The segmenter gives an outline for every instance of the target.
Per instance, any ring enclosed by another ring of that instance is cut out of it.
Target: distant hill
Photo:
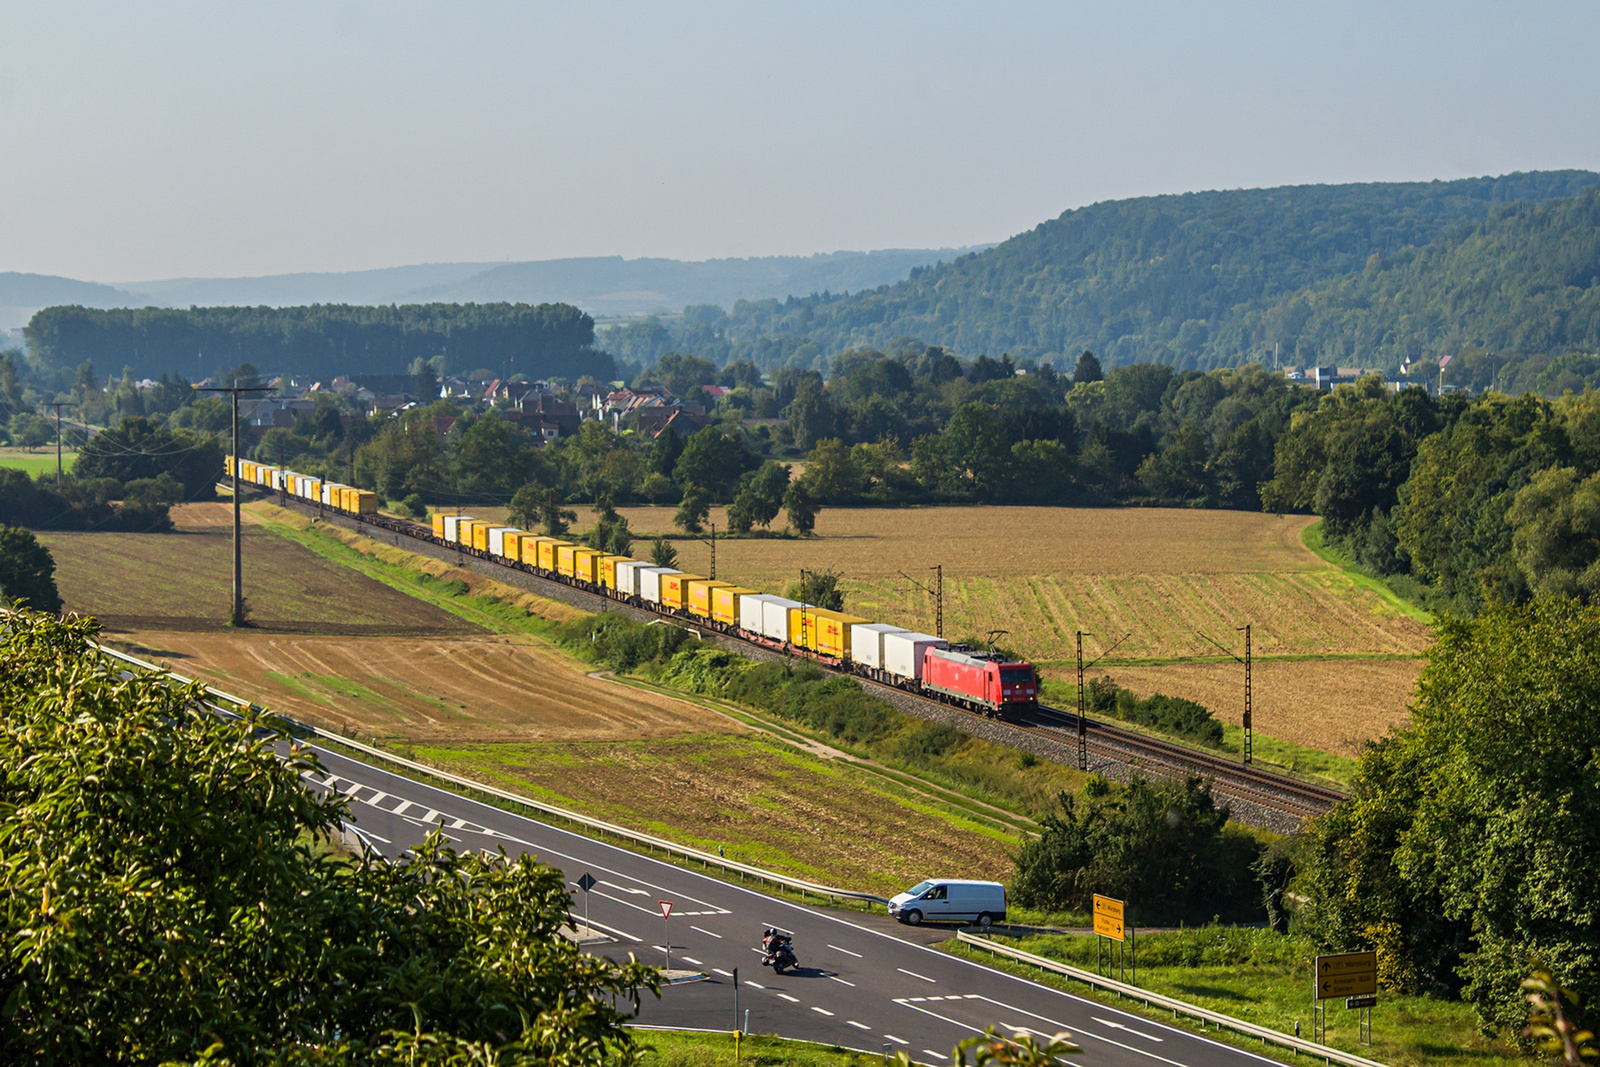
[[[137,299],[131,293],[115,287],[56,276],[0,271],[0,330],[16,329],[24,325],[35,311],[45,306],[73,304],[96,308],[126,306]]]
[[[184,278],[123,283],[122,289],[140,296],[139,303],[166,306],[285,306],[314,304],[525,303],[567,302],[597,316],[625,316],[678,311],[692,304],[718,304],[730,308],[735,301],[873,288],[905,278],[913,269],[973,251],[968,249],[896,250],[692,262],[655,258],[589,257],[511,263],[463,263],[422,265],[342,273],[308,273],[245,278]]]
[[[1407,265],[1408,307],[1433,307],[1423,290],[1434,284],[1436,270],[1470,272],[1473,256],[1511,256],[1503,267],[1531,280],[1543,254],[1531,244],[1562,238],[1517,208],[1505,216],[1503,205],[1530,205],[1570,197],[1600,185],[1600,173],[1560,170],[1445,182],[1303,186],[1159,196],[1107,202],[1071,211],[983,252],[921,270],[900,283],[846,296],[743,302],[728,314],[664,324],[680,347],[717,358],[814,365],[844,348],[885,347],[901,337],[949,347],[960,354],[1047,358],[1069,364],[1081,349],[1091,349],[1112,365],[1146,360],[1204,369],[1266,358],[1280,345],[1285,365],[1376,359],[1377,354],[1456,343],[1478,336],[1466,306],[1438,329],[1418,330],[1377,308],[1369,309],[1356,336],[1318,313],[1323,304],[1371,267]],[[1493,336],[1539,338],[1538,344],[1569,345],[1567,326],[1500,330]],[[1500,227],[1507,217],[1529,219],[1518,235],[1466,243],[1475,226]],[[1563,238],[1575,268],[1595,239],[1590,235]],[[1587,226],[1581,211],[1569,221]],[[1344,295],[1360,300],[1360,286]]]

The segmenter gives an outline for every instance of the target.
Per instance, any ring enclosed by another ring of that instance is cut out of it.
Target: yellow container
[[[541,545],[553,539],[539,535],[525,534],[520,537],[519,542],[522,562],[528,566],[541,567],[540,558],[540,551]]]
[[[539,566],[543,569],[550,572],[556,572],[558,568],[560,550],[563,546],[572,547],[570,543],[554,538],[546,538],[541,540],[539,550]]]
[[[630,561],[630,557],[612,554],[598,556],[595,562],[596,570],[596,583],[606,588],[614,589],[616,585],[616,565],[620,562]]]
[[[376,492],[364,490],[356,490],[356,512],[365,515],[376,514],[378,510],[378,498]]]
[[[442,540],[445,536],[445,515],[441,513],[435,513],[432,517],[432,529],[434,537]]]
[[[521,561],[520,546],[520,539],[526,535],[520,531],[516,532],[508,532],[502,535],[503,542],[502,547],[502,557],[509,560],[516,561]]]
[[[739,597],[756,594],[756,590],[729,585],[725,585],[711,590],[711,617],[716,621],[728,624],[739,624]]]
[[[592,548],[580,547],[574,550],[573,577],[594,584],[598,584],[598,574],[597,561],[605,554]]]
[[[869,620],[826,609],[808,607],[803,609],[790,609],[791,634],[799,633],[801,647],[826,655],[841,657],[849,656],[851,649],[851,625],[866,624]],[[798,619],[799,628],[795,629]]]
[[[488,552],[488,533],[491,525],[486,522],[474,522],[472,526],[472,547],[480,551]]]
[[[660,584],[661,606],[676,610],[685,608],[687,603],[688,586],[690,582],[705,580],[704,576],[688,574],[661,575]]]
[[[712,595],[715,590],[732,587],[730,583],[706,579],[697,579],[687,583],[686,608],[691,615],[703,618],[710,618],[712,614]]]
[[[320,502],[322,483],[319,479],[312,479],[310,483],[310,490],[308,494],[308,501],[315,503]]]
[[[559,542],[556,551],[556,571],[563,576],[570,577],[575,577],[575,563],[576,553],[580,550],[580,546],[567,542]]]

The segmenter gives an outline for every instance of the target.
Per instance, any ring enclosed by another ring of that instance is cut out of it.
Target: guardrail
[[[1264,1027],[1132,985],[1107,978],[1079,968],[959,930],[956,935],[959,941],[1084,982],[1092,987],[1102,988],[1143,1002],[1148,1006],[1157,1006],[1194,1018],[1305,1054],[1322,1058],[1328,1063],[1338,1062],[1349,1067],[1387,1067],[1382,1063]]]
[[[702,863],[705,868],[714,867],[762,883],[829,900],[850,900],[887,907],[888,899],[874,894],[834,888],[797,879],[593,818],[423,764],[280,714],[282,718],[315,737],[465,788],[486,794],[601,834],[673,856]],[[160,673],[183,685],[195,681],[161,666],[95,643],[90,644],[103,654],[145,670]],[[237,707],[261,711],[270,710],[243,698],[207,685],[207,694]]]

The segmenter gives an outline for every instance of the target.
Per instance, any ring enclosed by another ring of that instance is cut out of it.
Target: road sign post
[[[739,1023],[740,1019],[739,1010],[739,987],[738,968],[734,967],[732,974],[732,979],[734,995],[734,1017],[735,1028],[736,1035],[739,1031]],[[736,1055],[737,1053],[737,1040],[736,1042]]]
[[[1347,1008],[1359,1011],[1358,1022],[1359,1041],[1371,1045],[1371,1008],[1376,1002],[1377,985],[1376,970],[1376,956],[1373,951],[1316,956],[1315,964],[1313,1026],[1313,1040],[1327,1041],[1327,999],[1345,998]]]
[[[1133,929],[1125,923],[1126,906],[1124,901],[1094,893],[1093,900],[1093,928],[1097,938],[1097,967],[1101,959],[1105,961],[1107,973],[1113,969],[1120,975],[1125,975],[1131,964],[1133,977],[1136,981],[1136,961],[1133,954]]]
[[[670,972],[670,932],[669,921],[673,903],[668,901],[658,901],[664,919],[664,948],[666,963],[665,971]]]
[[[585,917],[585,937],[593,931],[589,921],[589,909],[590,891],[597,882],[591,873],[586,872],[577,880],[577,884],[584,894],[585,907],[584,911]]]

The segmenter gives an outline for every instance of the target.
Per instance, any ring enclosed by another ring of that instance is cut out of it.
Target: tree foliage
[[[177,687],[150,676],[126,677],[85,647],[94,625],[24,612],[0,637],[0,841],[0,904],[8,950],[0,990],[6,1009],[0,1053],[8,1062],[455,1063],[472,1043],[506,1063],[598,1064],[629,1061],[633,1043],[619,1025],[650,976],[645,967],[586,956],[557,933],[570,903],[560,873],[523,855],[513,861],[451,851],[437,834],[404,862],[334,859],[310,842],[339,828],[344,801],[313,793],[301,780],[319,766],[273,719],[252,712],[234,721],[210,713],[198,686]]]
[[[1600,771],[1600,725],[1592,711],[1600,688],[1600,609],[1565,599],[1538,600],[1522,607],[1492,603],[1475,619],[1445,618],[1421,680],[1410,724],[1363,756],[1350,798],[1316,823],[1302,862],[1310,928],[1327,947],[1376,949],[1381,977],[1392,989],[1462,989],[1487,1029],[1513,1033],[1525,1014],[1518,987],[1530,957],[1542,960],[1588,1003],[1600,992]]]
[[[63,607],[54,578],[55,564],[49,549],[40,543],[31,531],[17,527],[0,525],[0,598],[9,603],[25,602],[27,606],[42,612],[59,613]]]

